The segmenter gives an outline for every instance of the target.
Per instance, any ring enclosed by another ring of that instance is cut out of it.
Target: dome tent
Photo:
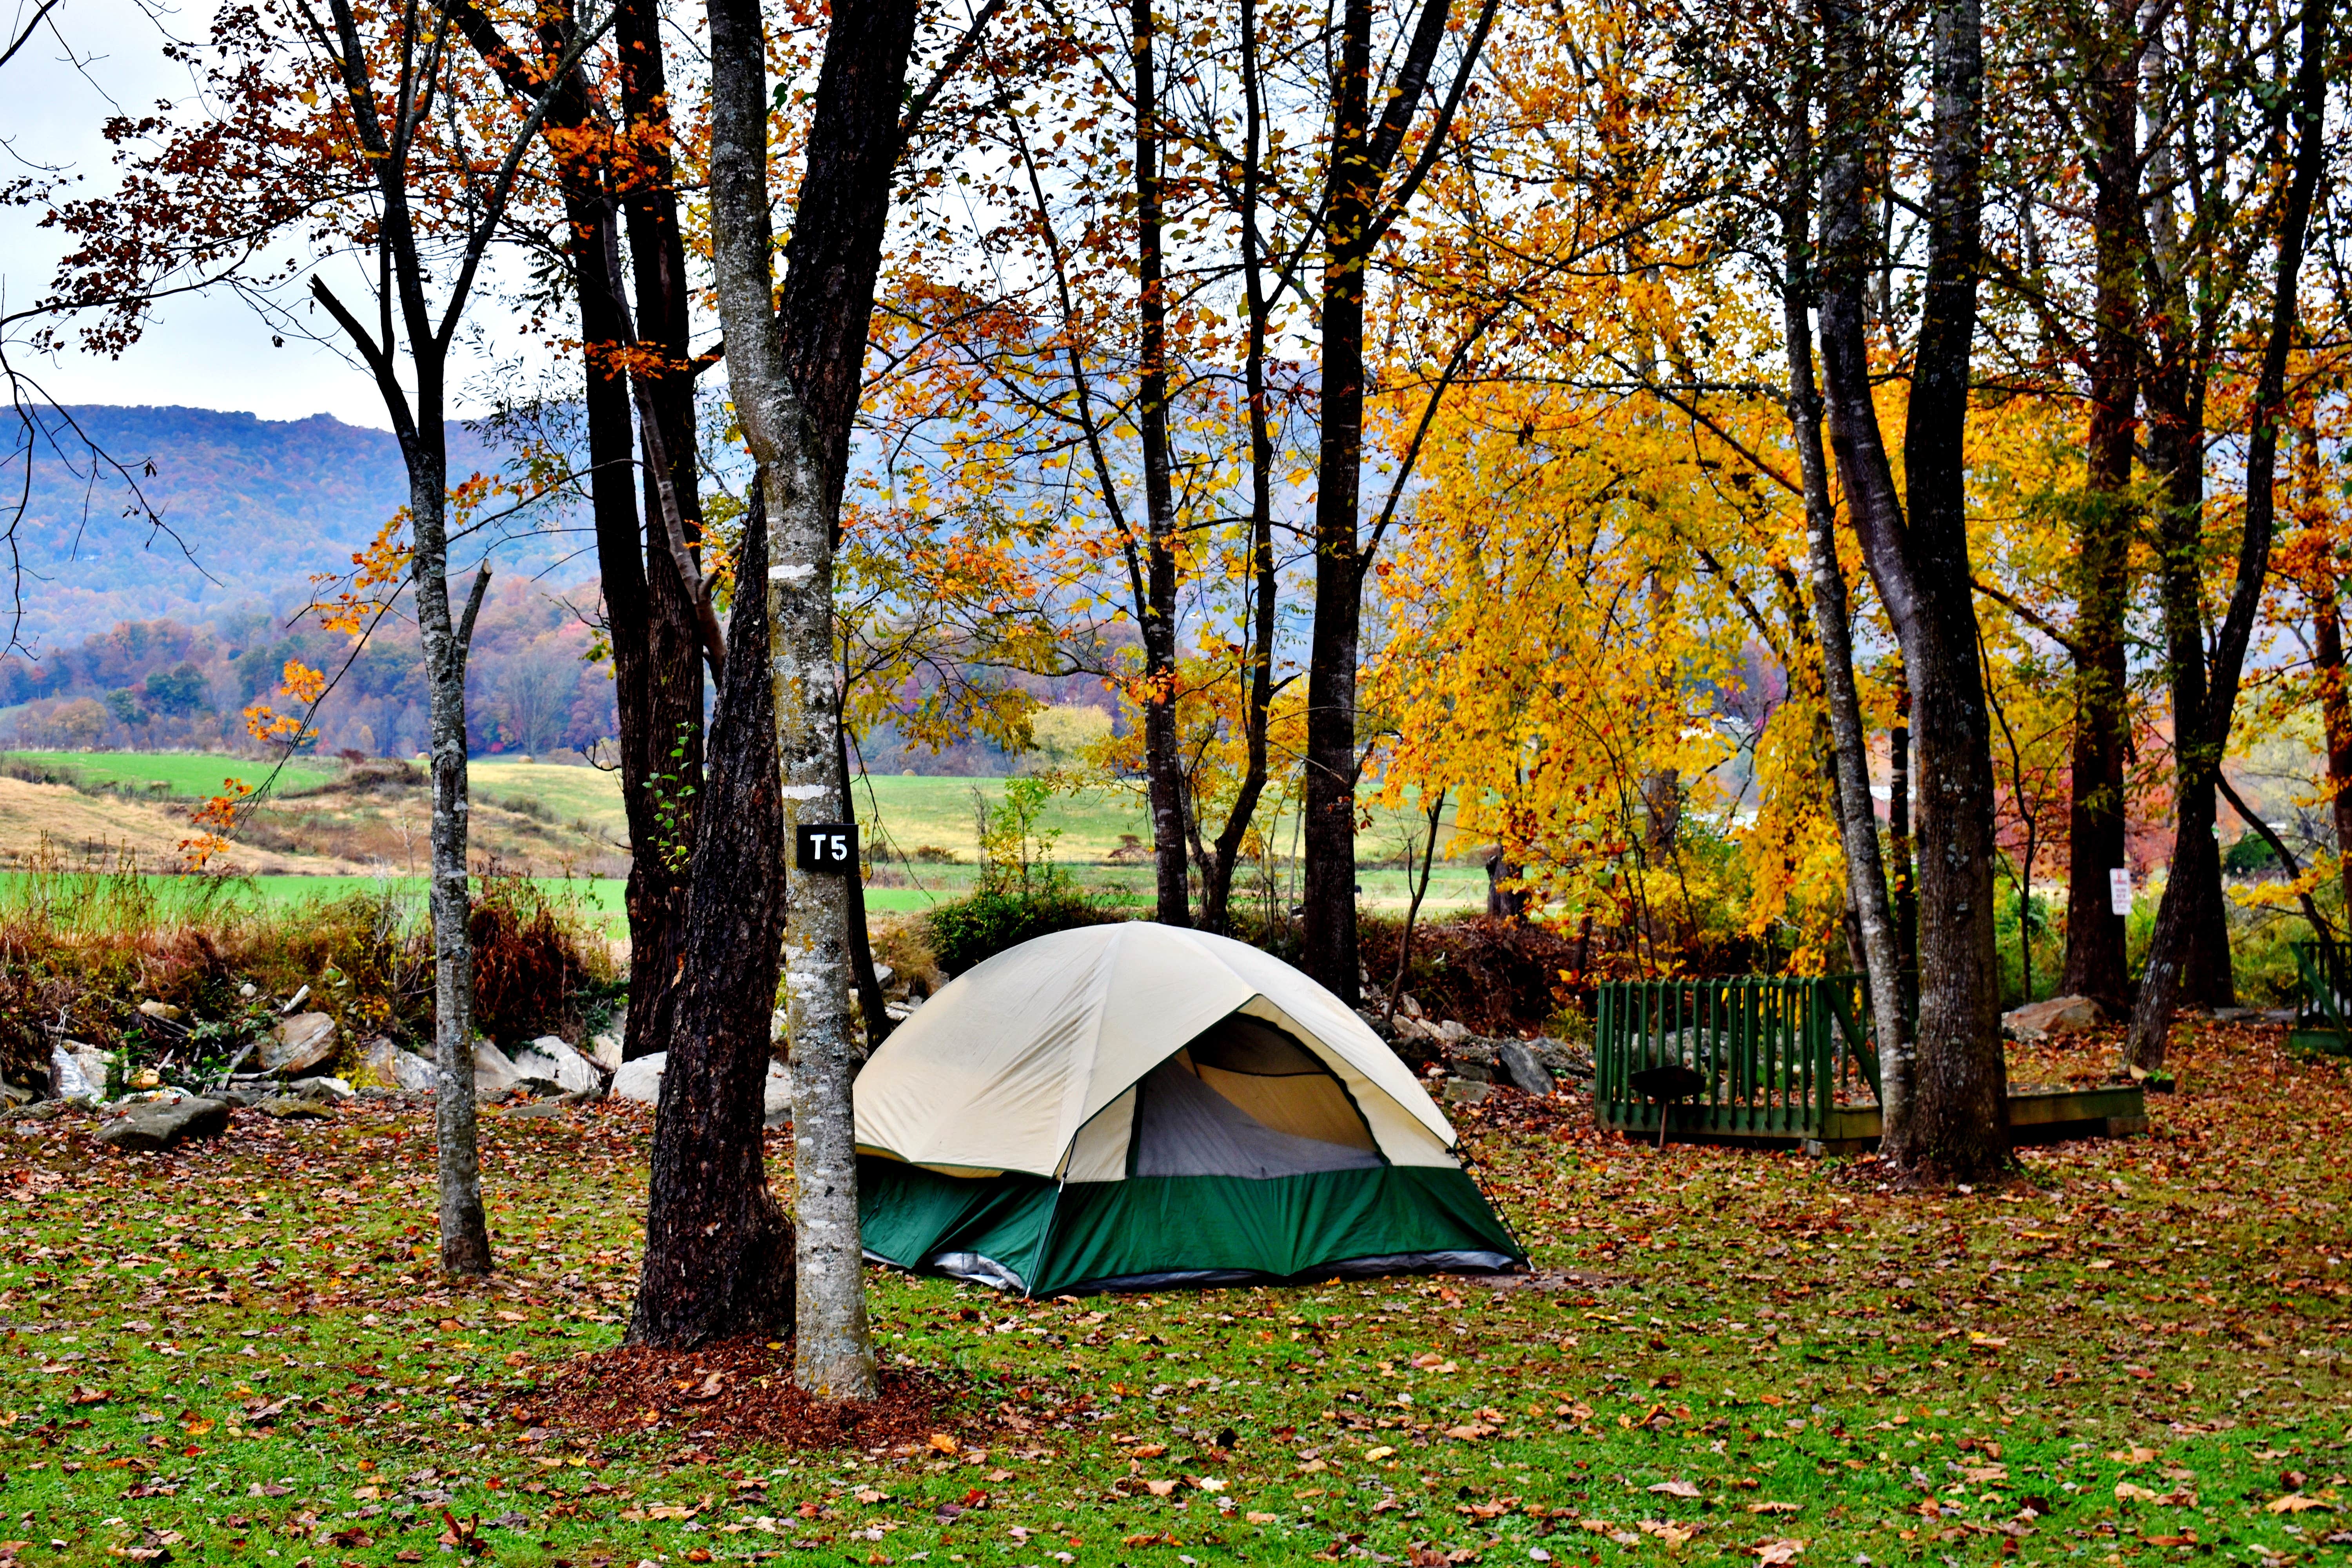
[[[961,975],[893,1033],[858,1075],[855,1100],[864,1245],[869,1256],[907,1268],[949,1273],[1033,1295],[1433,1268],[1504,1269],[1526,1259],[1453,1156],[1454,1131],[1409,1070],[1350,1008],[1288,964],[1228,938],[1142,921],[1082,928],[1023,942]]]

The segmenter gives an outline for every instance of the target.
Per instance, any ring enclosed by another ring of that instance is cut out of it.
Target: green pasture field
[[[877,860],[890,868],[882,884],[868,889],[867,906],[877,912],[915,910],[969,891],[979,857],[979,810],[1000,803],[1005,780],[995,777],[874,775],[856,782],[855,805]],[[1052,853],[1087,887],[1148,897],[1149,865],[1110,856],[1128,840],[1147,841],[1150,826],[1139,792],[1097,786],[1052,798],[1043,826],[1059,835]],[[468,764],[472,793],[492,805],[536,806],[560,823],[582,822],[617,837],[625,834],[617,775],[590,767],[482,757]],[[248,759],[184,753],[18,752],[7,755],[98,786],[119,785],[136,795],[160,780],[171,799],[187,799],[216,792],[228,775],[258,784],[268,768]],[[1417,855],[1426,823],[1415,814],[1375,807],[1359,841],[1364,905],[1385,913],[1401,913],[1409,902],[1412,884],[1394,860],[1411,836]],[[1474,866],[1443,863],[1434,870],[1423,909],[1434,913],[1484,905],[1485,873]],[[282,876],[252,879],[262,896],[277,902],[373,883],[373,878]],[[280,779],[281,790],[298,790],[331,781],[341,770],[338,763],[298,758]],[[1282,856],[1289,856],[1293,818],[1270,816],[1266,830]],[[592,894],[599,909],[621,910],[618,882]],[[926,847],[953,855],[951,864],[923,860],[918,853]],[[1296,898],[1295,873],[1289,874],[1284,896]]]
[[[257,787],[269,773],[273,764],[249,758],[186,752],[134,752],[14,751],[0,754],[0,759],[26,763],[91,787],[113,788],[134,795],[149,795],[173,800],[192,800],[220,793],[226,778],[235,778]],[[298,788],[331,781],[342,771],[340,763],[299,757],[288,763],[279,776],[279,789]],[[159,783],[167,786],[160,791],[149,787]]]
[[[344,875],[260,875],[223,877],[147,874],[140,879],[155,898],[155,913],[160,920],[201,910],[215,913],[236,907],[279,910],[331,901],[355,894],[388,890],[417,900],[420,908],[429,888],[425,877]],[[572,901],[610,935],[625,932],[625,882],[619,879],[537,879],[537,882],[553,900]],[[0,908],[5,908],[29,879],[36,879],[50,889],[57,888],[58,875],[0,869]]]
[[[79,1114],[17,1129],[0,1255],[0,1457],[11,1558],[28,1568],[172,1563],[355,1568],[480,1560],[516,1568],[711,1563],[1167,1565],[1301,1563],[1894,1565],[2340,1564],[2348,1559],[2352,1166],[2342,1156],[2352,1068],[2285,1058],[2277,1030],[2185,1026],[2150,1137],[2025,1150],[2011,1179],[1974,1190],[1890,1193],[1871,1163],[1676,1144],[1663,1152],[1595,1132],[1580,1104],[1495,1099],[1459,1123],[1484,1182],[1535,1259],[1531,1275],[1385,1279],[1034,1301],[876,1268],[868,1295],[883,1367],[941,1379],[952,1396],[895,1447],[802,1449],[706,1437],[698,1356],[677,1355],[656,1402],[601,1430],[540,1424],[550,1375],[622,1337],[639,1261],[649,1119],[611,1102],[543,1120],[485,1119],[482,1168],[500,1272],[453,1288],[434,1268],[433,1127],[426,1109],[356,1101],[323,1122],[277,1123],[240,1111],[224,1140],[155,1156],[111,1153]],[[789,1194],[782,1136],[770,1142],[771,1182]]]
[[[950,850],[967,862],[977,858],[979,803],[992,806],[1002,800],[1003,778],[881,774],[861,778],[856,784],[856,810],[861,821],[878,825],[880,836],[908,858],[924,845]],[[247,758],[174,752],[95,752],[18,751],[0,754],[98,786],[143,792],[151,783],[164,782],[168,799],[192,799],[216,793],[226,776],[258,785],[271,765]],[[617,830],[622,821],[618,775],[588,766],[482,757],[468,763],[473,792],[500,805],[520,797],[538,802],[566,822],[576,818]],[[1055,853],[1066,862],[1105,861],[1130,834],[1139,842],[1149,841],[1149,818],[1139,790],[1092,787],[1053,798],[1044,826],[1061,834]],[[1360,836],[1360,855],[1368,861],[1396,856],[1411,833],[1416,852],[1426,826],[1416,813],[1374,807],[1372,826]],[[335,762],[299,757],[285,764],[280,789],[299,790],[333,780],[343,769]],[[1265,831],[1286,858],[1294,819],[1270,816]]]

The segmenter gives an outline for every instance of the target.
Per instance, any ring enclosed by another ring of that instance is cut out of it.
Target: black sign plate
[[[853,824],[803,824],[796,828],[796,866],[801,871],[843,875],[854,874],[860,864],[856,826]]]

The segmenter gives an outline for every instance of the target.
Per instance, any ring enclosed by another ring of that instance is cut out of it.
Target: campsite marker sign
[[[796,829],[796,866],[799,870],[823,874],[853,875],[860,863],[856,823],[841,824],[802,824]]]

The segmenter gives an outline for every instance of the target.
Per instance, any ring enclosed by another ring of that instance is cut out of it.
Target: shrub
[[[142,875],[129,857],[71,863],[50,850],[0,879],[0,1075],[23,1085],[46,1082],[51,1040],[69,1037],[190,1085],[210,1079],[275,1020],[282,1004],[308,985],[303,1008],[328,1013],[352,1046],[380,1033],[426,1049],[434,1029],[434,959],[423,894],[392,887],[289,904],[266,903],[245,878]],[[578,1034],[598,1023],[618,987],[604,946],[576,909],[524,879],[494,875],[477,886],[477,1019],[481,1029],[512,1038],[551,1032]],[[143,1016],[137,1005],[151,999],[181,1010],[177,1019]]]
[[[929,942],[940,968],[951,977],[1024,941],[1066,930],[1110,922],[1119,918],[1073,889],[1002,892],[982,889],[965,899],[934,907],[925,920]]]
[[[1107,922],[1118,918],[1080,891],[1067,873],[1054,862],[1052,852],[1059,830],[1040,830],[1039,822],[1053,789],[1045,780],[1031,777],[1008,778],[1002,801],[984,814],[982,834],[982,863],[974,891],[966,899],[934,907],[925,921],[929,945],[941,969],[951,977],[1018,943],[1057,931]]]
[[[478,886],[468,925],[474,946],[474,1026],[483,1036],[509,1043],[551,1033],[580,1037],[588,1023],[587,1003],[607,988],[612,964],[584,939],[575,909],[560,909],[538,883],[493,868]]]
[[[928,939],[927,922],[920,918],[884,917],[869,921],[869,940],[876,964],[887,966],[893,971],[893,984],[903,984],[911,994],[928,996],[944,984],[946,976]]]
[[[1574,962],[1574,943],[1536,925],[1481,916],[1416,922],[1405,987],[1430,1018],[1454,1018],[1478,1035],[1512,1035],[1543,1026],[1570,1004],[1562,973]],[[1395,973],[1402,933],[1402,921],[1366,918],[1360,922],[1360,953],[1373,984],[1367,988],[1367,1006],[1378,1005]]]

